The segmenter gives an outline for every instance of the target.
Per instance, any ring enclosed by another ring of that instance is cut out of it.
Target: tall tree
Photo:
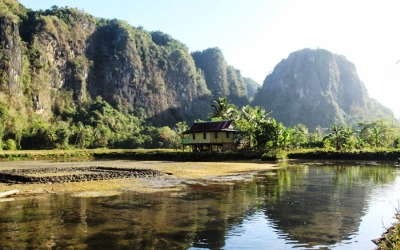
[[[331,133],[326,136],[325,140],[330,140],[334,142],[335,148],[337,150],[341,150],[346,147],[346,148],[353,147],[355,143],[354,137],[354,133],[352,130],[351,126],[347,127],[345,124],[339,123],[334,123],[331,127]]]
[[[179,135],[180,139],[181,147],[182,145],[182,150],[184,150],[184,146],[183,142],[184,138],[183,132],[185,132],[189,128],[186,122],[180,122],[176,123],[176,124],[174,128],[175,133],[178,135]]]
[[[296,124],[291,130],[290,144],[295,148],[300,148],[308,142],[309,138],[309,132],[307,127],[303,124]]]
[[[239,121],[235,123],[238,125],[238,129],[246,132],[249,137],[249,141],[250,147],[254,148],[263,149],[266,147],[276,147],[278,144],[279,133],[279,129],[281,125],[277,124],[275,120],[270,115],[271,112],[267,112],[263,107],[257,107],[253,108],[248,105],[242,108],[242,112]]]
[[[399,127],[383,119],[381,119],[376,121],[370,122],[359,123],[358,125],[360,129],[359,134],[360,138],[371,146],[375,148],[382,147],[391,147],[395,145],[395,140],[399,135]]]

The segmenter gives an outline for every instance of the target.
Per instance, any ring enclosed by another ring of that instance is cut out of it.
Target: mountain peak
[[[394,116],[386,109],[382,109],[377,113],[369,108],[369,104],[372,100],[369,97],[363,82],[358,77],[355,65],[347,60],[344,56],[331,53],[330,51],[322,49],[303,49],[290,54],[288,58],[283,60],[276,66],[271,74],[267,76],[260,91],[256,96],[254,101],[254,105],[264,106],[265,109],[273,111],[272,115],[277,121],[281,122],[286,126],[292,126],[301,123],[312,129],[316,128],[317,126],[328,127],[335,122],[344,122],[351,123],[355,121],[376,119],[380,116]]]

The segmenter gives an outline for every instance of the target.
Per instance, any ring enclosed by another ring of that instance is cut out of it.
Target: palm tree
[[[347,127],[346,125],[340,123],[336,123],[331,126],[332,133],[330,133],[327,137],[332,139],[335,142],[336,150],[341,150],[344,145],[349,142],[353,135],[354,134],[351,127]]]
[[[250,140],[250,147],[256,147],[261,148],[266,146],[267,142],[271,142],[272,145],[276,145],[277,133],[276,128],[277,130],[277,125],[275,119],[269,116],[271,112],[267,112],[263,107],[257,107],[253,108],[248,105],[243,107],[241,117],[243,121],[244,119],[246,124],[245,128],[249,136]]]
[[[229,103],[227,99],[227,97],[220,97],[215,100],[211,106],[213,109],[213,111],[211,115],[211,118],[215,118],[223,120],[232,120],[236,118],[238,113],[238,111],[235,105]]]
[[[375,121],[364,123],[359,123],[360,130],[359,134],[361,138],[373,147],[377,148],[380,147],[393,147],[395,139],[399,136],[400,131],[398,125],[394,123],[388,121],[384,119],[380,119]]]

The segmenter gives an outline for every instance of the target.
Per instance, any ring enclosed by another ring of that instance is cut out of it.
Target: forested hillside
[[[214,97],[230,93],[235,104],[243,105],[248,103],[247,91],[240,73],[232,67],[227,65],[220,50],[218,62],[223,66],[223,73],[228,81],[219,83],[229,92],[214,93],[213,82],[208,80],[221,72],[206,72],[196,65],[186,45],[159,31],[149,32],[140,27],[135,28],[123,21],[98,18],[73,8],[62,8],[55,6],[48,10],[34,11],[25,8],[14,0],[0,0],[0,99],[1,121],[0,136],[4,141],[15,140],[17,147],[32,148],[38,139],[35,135],[41,133],[48,137],[40,147],[47,148],[58,147],[60,142],[55,143],[56,133],[68,133],[63,144],[84,147],[98,147],[95,142],[94,135],[106,137],[103,141],[103,146],[119,147],[122,143],[126,147],[154,145],[154,131],[143,132],[155,127],[172,126],[181,121],[191,122],[197,119],[207,119],[210,112],[210,105]],[[89,134],[87,142],[80,144],[77,129]]]
[[[26,8],[14,0],[0,0],[0,149],[108,148],[179,147],[181,140],[180,135],[194,120],[223,119],[233,119],[242,132],[243,145],[255,148],[286,146],[291,126],[303,131],[313,130],[318,127],[329,128],[333,123],[354,124],[359,122],[374,121],[383,118],[393,119],[393,114],[376,101],[370,98],[353,65],[344,58],[324,50],[304,50],[295,52],[276,66],[273,72],[266,79],[262,87],[252,80],[241,75],[240,71],[227,64],[221,49],[211,48],[190,53],[185,44],[160,31],[149,32],[140,27],[133,27],[124,21],[98,18],[73,8],[62,8],[55,6],[47,10],[34,11]],[[322,145],[321,133],[317,144],[313,141],[310,145]]]

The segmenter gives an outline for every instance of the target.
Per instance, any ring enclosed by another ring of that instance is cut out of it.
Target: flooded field
[[[172,163],[136,162],[147,169],[151,165],[158,170],[168,172],[167,176],[145,179],[125,179],[119,181],[130,185],[121,185],[117,192],[109,190],[108,196],[92,197],[84,190],[69,192],[40,193],[0,203],[0,249],[189,249],[372,249],[376,246],[370,241],[378,237],[394,220],[395,211],[400,207],[400,169],[385,164],[374,166],[358,163],[344,165],[340,163],[318,164],[288,164],[274,169],[254,162],[257,166],[244,166],[244,173],[238,174],[240,163],[200,163],[176,164],[174,170],[170,169]],[[231,176],[222,176],[205,170],[218,167],[231,169]],[[104,163],[119,167],[132,166],[132,162],[115,161]],[[150,192],[141,192],[140,185],[146,186],[157,187]],[[69,166],[81,166],[88,163],[63,163]],[[19,168],[32,167],[32,164],[24,163]],[[1,162],[0,169],[7,168]],[[38,165],[44,167],[50,163]]]

